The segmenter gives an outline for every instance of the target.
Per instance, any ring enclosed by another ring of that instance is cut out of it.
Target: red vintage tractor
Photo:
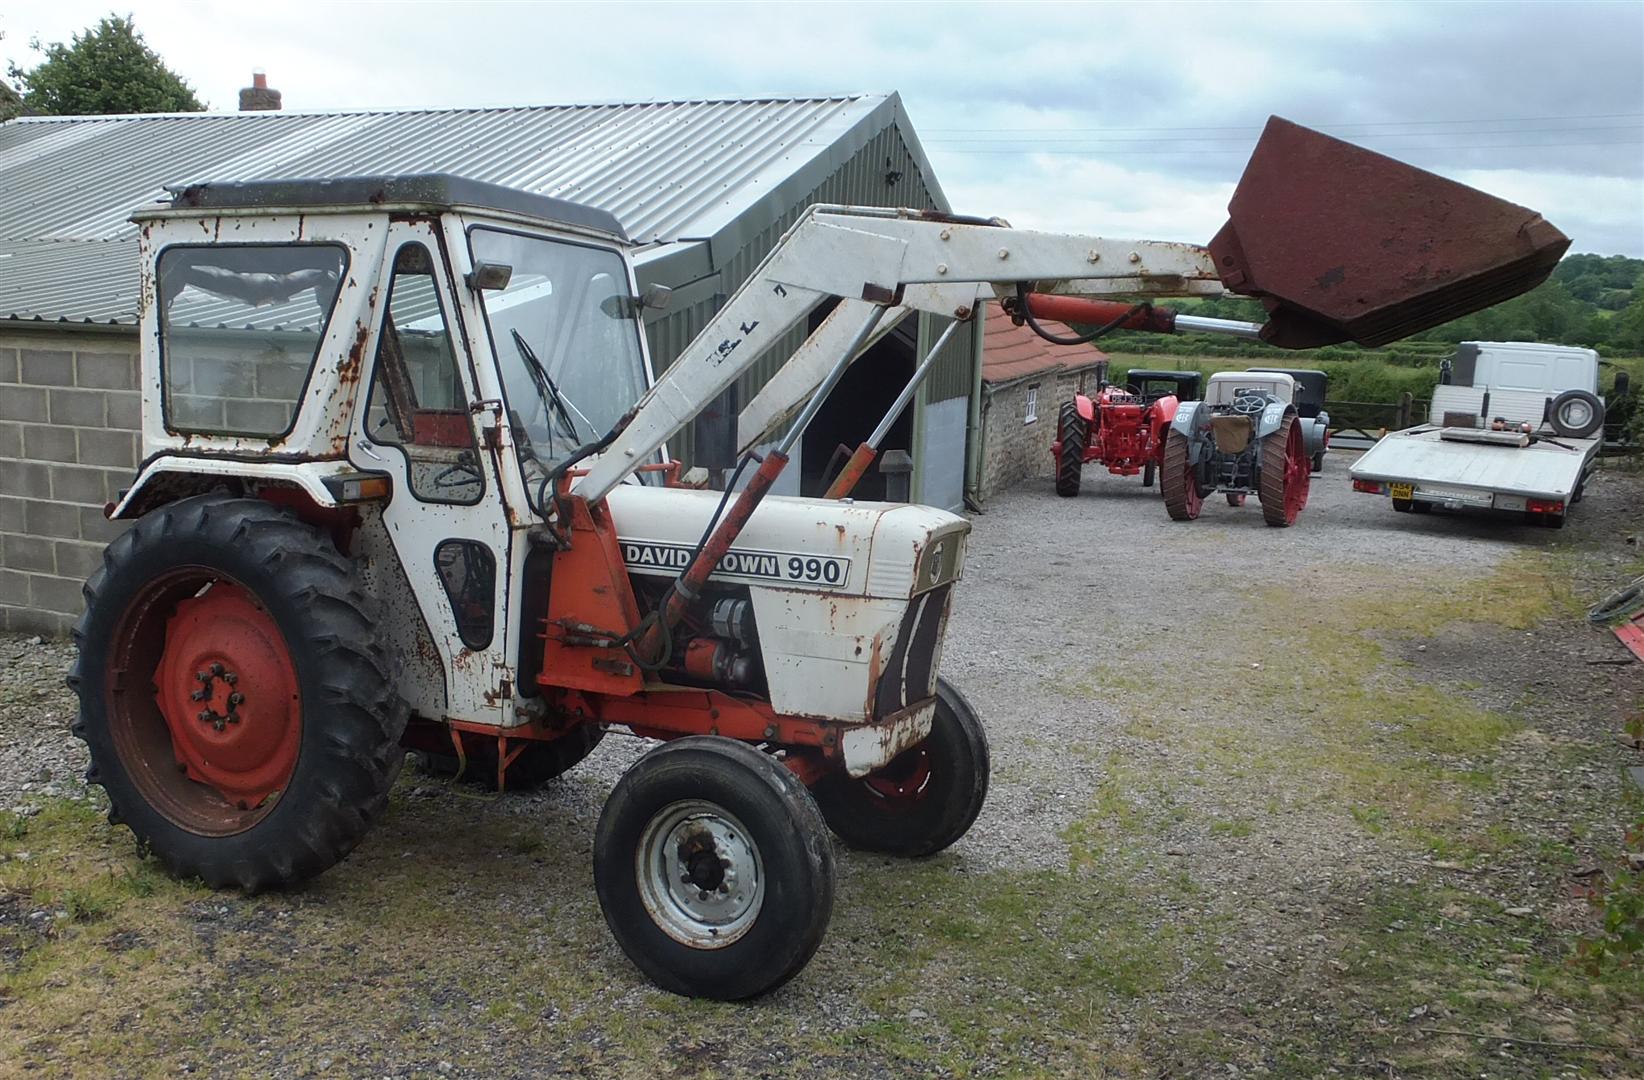
[[[1098,370],[1098,390],[1094,397],[1080,394],[1060,407],[1056,440],[1052,444],[1057,494],[1071,498],[1079,493],[1084,463],[1105,463],[1111,474],[1125,476],[1142,475],[1144,487],[1152,487],[1163,452],[1164,438],[1180,400],[1197,400],[1201,376],[1192,371],[1130,370],[1123,385],[1107,382],[1105,362]]]

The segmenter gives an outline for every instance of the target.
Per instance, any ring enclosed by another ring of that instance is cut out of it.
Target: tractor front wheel
[[[1189,461],[1189,439],[1180,432],[1172,431],[1167,435],[1160,475],[1160,486],[1167,512],[1172,520],[1181,521],[1193,520],[1198,517],[1203,504],[1203,494],[1200,489],[1197,470]]]
[[[1265,522],[1273,527],[1287,527],[1293,524],[1306,504],[1310,488],[1311,462],[1306,452],[1301,429],[1294,416],[1285,416],[1278,429],[1263,438],[1260,448],[1260,484],[1258,492]]]
[[[1156,473],[1156,464],[1150,460],[1144,464],[1142,476],[1142,484],[1144,488],[1151,488],[1154,486]]]
[[[1058,495],[1065,497],[1077,497],[1081,486],[1084,457],[1088,439],[1088,424],[1078,411],[1076,403],[1070,401],[1061,405],[1058,421],[1059,452],[1056,464],[1055,489]]]
[[[685,996],[739,1001],[775,989],[801,970],[819,946],[831,917],[834,891],[834,858],[825,825],[807,789],[787,767],[750,746],[719,736],[692,736],[666,743],[647,754],[620,779],[606,803],[597,828],[594,859],[595,888],[610,931],[629,958],[660,988]]]
[[[854,848],[908,857],[922,857],[941,851],[961,838],[974,823],[986,798],[990,771],[989,745],[981,722],[965,697],[945,680],[938,679],[936,707],[929,736],[863,779],[837,773],[821,781],[814,792],[826,824],[844,841]]]
[[[352,850],[382,811],[404,756],[399,744],[407,714],[392,685],[393,665],[351,566],[322,531],[264,500],[211,495],[188,498],[153,511],[111,543],[84,591],[88,606],[73,631],[79,654],[68,681],[81,700],[74,732],[87,742],[92,762],[87,779],[107,789],[110,821],[124,822],[173,874],[251,891],[298,882],[328,869]]]

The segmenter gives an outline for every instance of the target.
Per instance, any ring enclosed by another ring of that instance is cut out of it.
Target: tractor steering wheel
[[[1234,412],[1246,416],[1256,416],[1262,413],[1270,402],[1267,394],[1261,392],[1237,393],[1231,406]]]
[[[465,456],[434,476],[433,487],[440,489],[447,489],[470,486],[483,483],[483,474],[476,461],[470,456]]]

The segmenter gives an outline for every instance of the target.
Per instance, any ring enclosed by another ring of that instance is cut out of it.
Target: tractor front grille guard
[[[895,643],[880,674],[875,694],[875,716],[882,719],[935,695],[940,648],[951,599],[952,581],[913,598],[900,625]]]

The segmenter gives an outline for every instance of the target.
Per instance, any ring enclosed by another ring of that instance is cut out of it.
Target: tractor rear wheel
[[[1160,487],[1168,514],[1172,520],[1183,521],[1196,519],[1202,508],[1203,496],[1200,490],[1196,468],[1189,461],[1189,439],[1180,432],[1170,431],[1166,440],[1160,475]]]
[[[594,854],[594,877],[600,904],[611,932],[628,957],[659,987],[680,995],[727,1000],[741,1000],[775,989],[802,969],[818,947],[831,918],[834,890],[834,853],[822,819],[807,789],[787,767],[750,746],[720,736],[692,736],[666,743],[643,756],[616,784],[600,816]]]
[[[1311,463],[1306,453],[1301,429],[1294,416],[1285,416],[1277,430],[1264,437],[1260,449],[1260,484],[1258,492],[1265,522],[1270,526],[1287,527],[1293,524],[1306,503],[1310,487]]]
[[[922,857],[941,851],[961,838],[975,821],[987,796],[991,760],[985,731],[973,708],[958,690],[939,677],[935,712],[930,735],[863,779],[837,773],[817,784],[814,794],[825,821],[835,834],[852,847],[908,857]]]
[[[321,530],[264,500],[206,494],[154,509],[108,546],[102,566],[85,585],[86,609],[73,631],[79,654],[68,681],[81,700],[74,732],[87,742],[92,762],[87,779],[106,788],[112,822],[124,822],[173,874],[251,891],[289,884],[317,875],[349,854],[383,810],[404,755],[399,745],[407,710],[393,690],[393,665],[352,565]]]
[[[1061,406],[1058,419],[1059,454],[1056,464],[1055,489],[1058,495],[1065,497],[1076,497],[1080,491],[1084,458],[1088,437],[1088,424],[1078,411],[1076,403],[1069,401]]]

